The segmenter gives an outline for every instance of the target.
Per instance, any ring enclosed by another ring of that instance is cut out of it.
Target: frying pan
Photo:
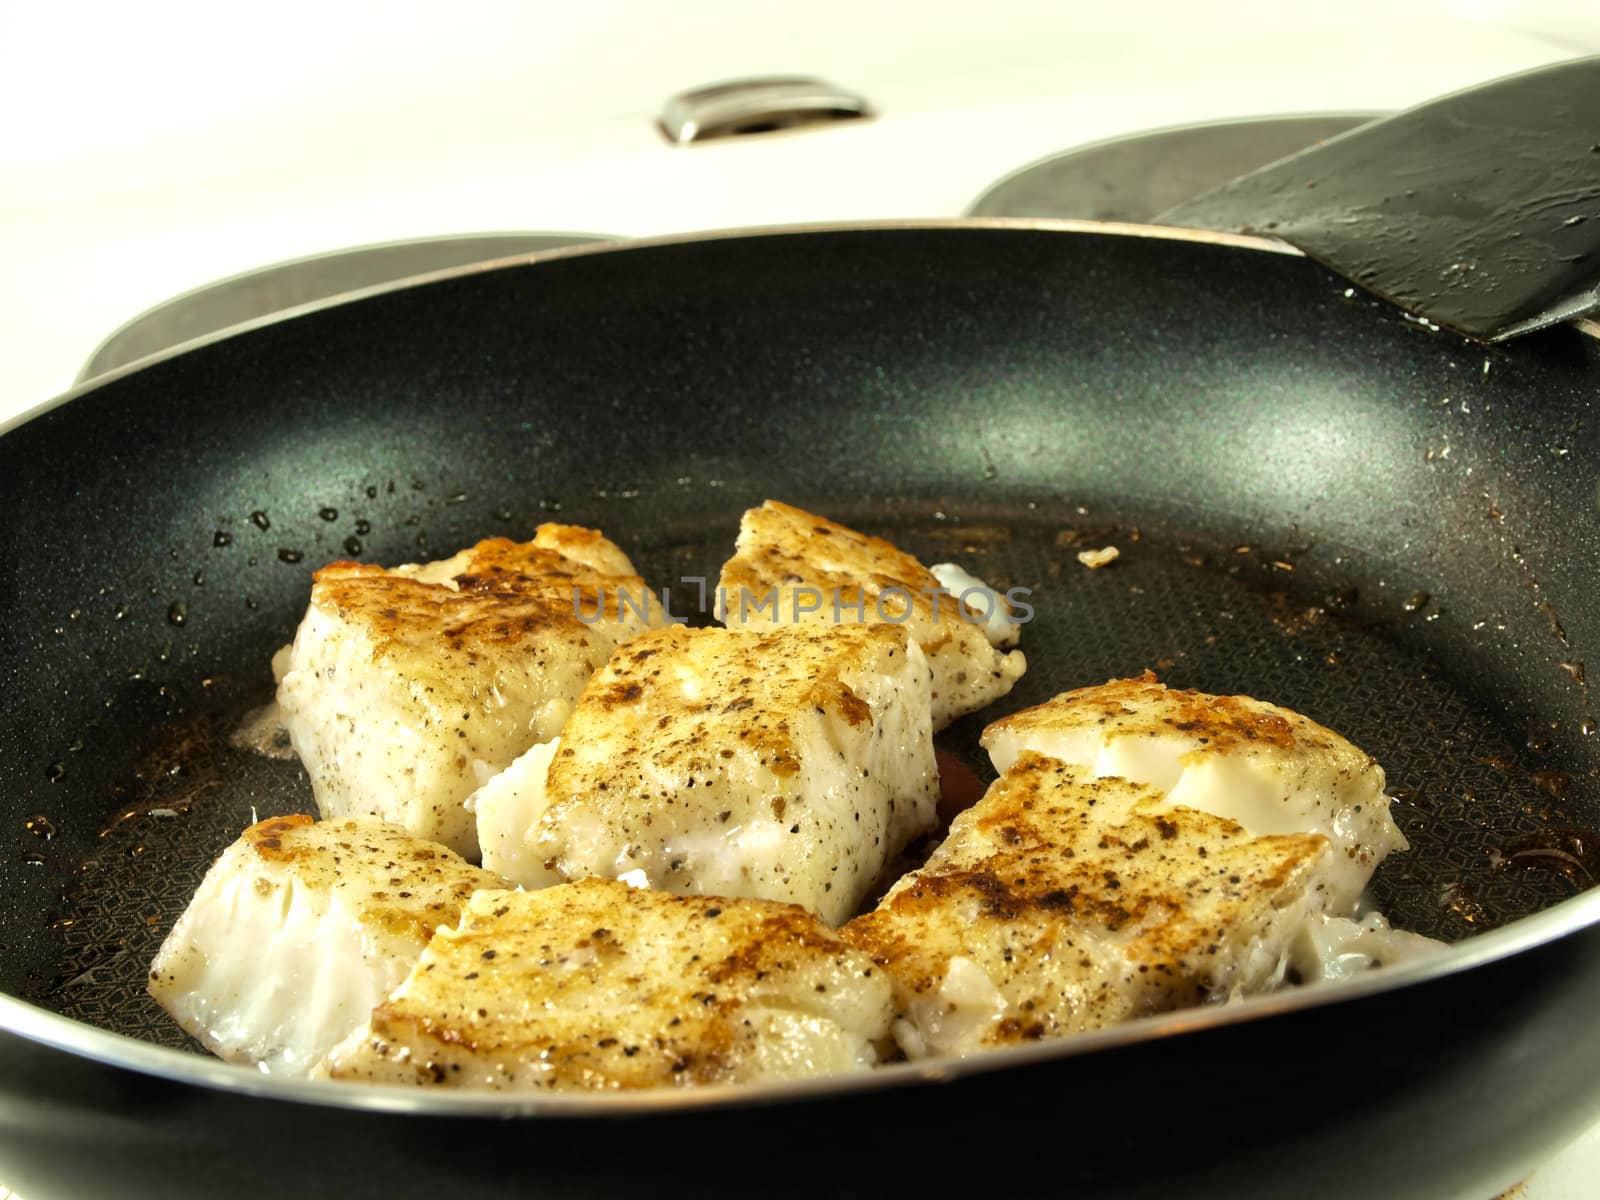
[[[0,660],[0,799],[4,812],[0,1162],[22,1196],[344,1195],[861,1194],[929,1188],[1126,1196],[1453,1195],[1507,1185],[1600,1113],[1600,899],[1589,885],[1600,763],[1583,660],[1598,648],[1600,339],[1571,325],[1488,350],[1406,320],[1299,257],[1247,239],[1111,226],[968,222],[668,240],[455,271],[198,345],[84,388],[0,437],[1,550],[11,567]],[[1397,924],[1461,943],[1430,962],[958,1062],[902,1065],[844,1081],[650,1095],[513,1097],[312,1085],[261,1076],[200,1055],[142,993],[148,961],[209,862],[252,817],[310,808],[298,764],[240,748],[232,735],[271,691],[268,657],[295,629],[315,565],[337,557],[407,562],[555,518],[604,528],[683,612],[729,551],[741,509],[772,495],[887,536],[925,559],[958,558],[996,587],[1031,587],[1027,675],[1008,700],[940,735],[946,748],[982,769],[975,738],[988,719],[1068,688],[1153,668],[1171,684],[1253,694],[1295,708],[1344,733],[1384,764],[1412,850],[1384,864],[1372,893]],[[1076,550],[1113,544],[1123,552],[1112,568],[1084,570]]]

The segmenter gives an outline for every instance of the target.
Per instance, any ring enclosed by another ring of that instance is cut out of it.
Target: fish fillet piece
[[[839,933],[889,971],[896,985],[897,1038],[910,1056],[966,1054],[987,1047],[1083,1032],[1142,1016],[1263,989],[1279,983],[1293,939],[1326,905],[1324,882],[1335,853],[1326,838],[1310,834],[1253,835],[1235,822],[1186,807],[1169,807],[1158,790],[1024,751],[975,806],[960,815],[924,867],[900,879],[875,910],[850,921]]]
[[[478,856],[474,817],[461,806],[468,795],[531,746],[556,736],[587,680],[617,645],[665,620],[659,603],[647,604],[645,586],[621,551],[593,530],[545,524],[528,544],[489,538],[443,562],[394,568],[338,562],[316,571],[309,606],[292,645],[275,658],[278,707],[324,817],[369,812],[471,857]]]
[[[392,573],[461,590],[530,590],[545,587],[570,606],[573,602],[571,584],[631,585],[631,598],[642,595],[639,589],[642,584],[626,554],[596,530],[552,523],[538,525],[533,540],[520,544],[504,537],[486,539],[448,558],[424,564],[403,564],[392,569]],[[585,590],[585,613],[594,613],[594,592]]]
[[[1289,964],[1292,976],[1303,984],[1351,978],[1377,967],[1392,965],[1427,956],[1446,947],[1446,942],[1393,927],[1380,912],[1368,912],[1359,919],[1327,914],[1306,924],[1290,949]]]
[[[636,879],[673,893],[755,897],[799,903],[836,925],[856,911],[895,854],[936,824],[938,781],[929,717],[930,670],[917,643],[899,625],[782,626],[763,632],[677,626],[648,633],[623,646],[586,687],[555,748],[536,747],[474,797],[488,865],[528,888],[596,876]]]
[[[951,563],[927,567],[888,542],[771,499],[743,515],[733,557],[721,569],[718,600],[719,616],[728,626],[761,629],[797,622],[833,624],[885,620],[904,625],[923,649],[933,671],[933,726],[937,730],[1007,694],[1026,670],[1026,659],[1020,650],[1009,650],[1021,635],[1005,598]]]
[[[1003,773],[1026,750],[1085,767],[1095,776],[1118,776],[1161,789],[1169,807],[1189,807],[1233,820],[1255,834],[1314,833],[1328,838],[1336,852],[1336,865],[1326,878],[1332,912],[1351,911],[1375,869],[1390,852],[1407,849],[1407,842],[1391,818],[1383,771],[1376,761],[1338,734],[1293,711],[1245,696],[1221,696],[1168,688],[1149,675],[1071,691],[991,724],[981,738],[997,770]]]
[[[284,1075],[304,1075],[338,1041],[350,1034],[405,977],[439,926],[454,924],[474,890],[506,886],[505,879],[367,815],[316,822],[304,815],[271,818],[250,826],[212,865],[189,905],[164,942],[151,967],[147,989],[184,1029],[220,1057]]]
[[[370,1022],[333,1050],[316,1074],[331,1078],[489,1089],[627,1089],[786,1079],[866,1069],[875,1064],[892,1022],[891,984],[870,960],[798,906],[757,900],[674,896],[609,880],[593,879],[536,891],[483,891],[472,897],[457,928],[440,930],[406,980],[372,1012]]]

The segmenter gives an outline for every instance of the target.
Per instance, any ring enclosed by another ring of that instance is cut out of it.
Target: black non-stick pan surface
[[[1403,318],[1298,257],[1216,239],[998,225],[830,230],[651,244],[460,273],[272,324],[121,374],[0,437],[1,552],[10,574],[0,660],[0,892],[5,904],[2,999],[0,1161],[22,1195],[302,1195],[873,1194],[916,1186],[1083,1195],[1454,1195],[1511,1181],[1600,1110],[1600,936],[1592,827],[1600,823],[1600,739],[1583,662],[1600,647],[1599,340],[1568,327],[1489,351]],[[1397,924],[1467,945],[1422,968],[933,1069],[892,1068],[864,1081],[690,1096],[522,1100],[287,1084],[209,1061],[143,995],[147,964],[212,858],[254,817],[312,808],[299,765],[240,744],[247,713],[271,699],[270,654],[293,635],[315,567],[333,558],[413,562],[553,519],[603,528],[686,616],[730,549],[740,512],[773,496],[889,537],[926,560],[956,559],[996,586],[1031,588],[1027,675],[1012,696],[940,737],[981,772],[975,738],[987,720],[1065,689],[1152,669],[1172,684],[1269,698],[1341,731],[1383,763],[1411,851],[1385,863],[1371,891]],[[1113,565],[1090,571],[1079,550],[1118,547]]]

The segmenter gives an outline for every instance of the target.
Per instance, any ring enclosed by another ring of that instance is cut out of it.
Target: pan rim
[[[1228,246],[1244,250],[1308,259],[1302,250],[1277,239],[1263,236],[1148,224],[1072,218],[960,216],[738,226],[632,238],[626,237],[511,255],[419,274],[344,292],[277,311],[190,339],[88,379],[77,379],[68,390],[18,411],[0,422],[0,437],[61,406],[125,376],[232,337],[328,309],[389,293],[461,277],[542,262],[701,242],[857,232],[916,230],[1008,230],[1140,238]],[[1600,318],[1580,317],[1565,323],[1586,335],[1600,340]],[[91,354],[128,324],[141,318],[139,313],[104,337]],[[329,256],[326,252],[270,265],[282,266]],[[382,248],[415,238],[349,249]],[[164,303],[184,299],[188,291]]]
[[[1070,1060],[1088,1054],[1312,1010],[1459,975],[1552,943],[1600,923],[1599,888],[1455,944],[1435,955],[1349,980],[1280,991],[1235,1003],[1141,1018],[1110,1028],[1036,1044],[996,1049],[968,1058],[894,1064],[859,1073],[795,1081],[652,1090],[626,1094],[449,1092],[390,1085],[287,1079],[190,1052],[168,1048],[86,1024],[0,991],[0,1031],[96,1063],[174,1082],[262,1100],[431,1117],[620,1117],[805,1100],[960,1079],[1015,1067]],[[1304,259],[1302,252],[1274,239],[1181,228],[1084,220],[984,217],[803,224],[714,230],[528,252],[408,277],[290,308],[185,342],[98,377],[0,423],[0,437],[40,415],[122,377],[228,337],[355,301],[440,281],[546,261],[708,241],[895,230],[1008,230],[1140,238],[1219,245]],[[1574,322],[1590,336],[1600,336],[1600,322]]]
[[[0,423],[0,438],[43,414],[124,377],[220,341],[314,313],[393,292],[459,278],[543,262],[619,252],[725,240],[779,238],[799,235],[908,230],[1010,230],[1122,236],[1223,245],[1298,258],[1307,257],[1295,247],[1269,237],[1144,224],[1074,219],[986,217],[909,218],[728,227],[635,238],[621,238],[510,255],[403,277],[285,308],[175,344],[87,380],[78,380],[67,390],[20,411]],[[326,252],[269,265],[282,266],[329,256]],[[402,242],[376,243],[351,250],[402,244]],[[114,336],[129,322],[122,323],[95,347]],[[175,302],[212,284],[170,298]]]
[[[1416,960],[1368,972],[1357,978],[1296,987],[1227,1003],[1138,1018],[1109,1028],[1025,1045],[996,1048],[968,1057],[891,1064],[856,1073],[797,1080],[652,1089],[623,1093],[447,1091],[399,1085],[280,1077],[195,1053],[162,1046],[92,1026],[0,992],[0,1031],[100,1064],[187,1085],[263,1100],[311,1104],[338,1109],[435,1117],[622,1117],[818,1099],[920,1084],[943,1083],[1011,1068],[1075,1059],[1080,1056],[1314,1010],[1442,980],[1512,958],[1600,924],[1600,889],[1594,889]]]
[[[130,330],[144,323],[157,314],[186,306],[211,293],[272,274],[332,263],[347,257],[408,250],[428,246],[496,239],[560,239],[563,247],[618,240],[614,236],[560,231],[487,230],[480,232],[398,238],[299,255],[230,274],[184,290],[146,308],[118,324],[97,343],[72,383],[73,390],[113,375],[123,368],[95,371],[90,369],[103,354]],[[349,288],[318,300],[278,309],[246,322],[236,322],[129,361],[125,366],[159,360],[169,353],[237,332],[257,321],[331,302],[338,302],[361,289]],[[390,282],[402,284],[418,276],[408,274]],[[558,247],[522,251],[526,254],[545,253]]]

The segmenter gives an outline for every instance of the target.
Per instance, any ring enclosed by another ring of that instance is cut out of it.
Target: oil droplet
[[[252,610],[256,610],[259,607],[258,602],[254,597],[246,596],[244,600],[246,607]]]
[[[561,511],[561,500],[551,497],[544,497],[539,502],[539,506],[542,511],[555,512]]]
[[[167,615],[168,622],[175,626],[182,626],[187,621],[187,607],[182,601],[175,601],[170,605]]]
[[[65,763],[57,761],[50,764],[46,770],[46,777],[49,782],[54,783],[58,782],[66,776],[67,771]]]
[[[1552,770],[1542,770],[1531,773],[1530,777],[1532,782],[1541,790],[1556,799],[1561,799],[1565,794],[1570,784],[1570,776],[1563,772]]]
[[[365,519],[358,519],[355,523],[354,529],[356,536],[366,536],[370,534],[372,528],[370,522]]]
[[[1467,923],[1474,925],[1488,923],[1487,914],[1481,905],[1462,882],[1455,882],[1446,886],[1440,897],[1441,906],[1458,916]]]
[[[1579,892],[1595,884],[1597,868],[1600,864],[1600,848],[1591,832],[1574,828],[1554,828],[1502,848],[1498,847],[1490,849],[1491,867],[1496,874],[1515,868],[1545,870],[1561,875]]]
[[[301,551],[287,548],[279,548],[277,552],[277,556],[280,561],[289,564],[296,564],[302,561],[304,556]]]
[[[213,546],[219,548],[226,547],[232,544],[233,539],[233,535],[227,531],[219,530],[213,533]]]
[[[363,544],[360,539],[354,536],[350,536],[345,539],[343,543],[343,547],[346,553],[355,556],[360,555],[363,550]]]
[[[271,524],[270,519],[264,511],[257,510],[250,513],[249,520],[259,529],[265,531],[271,528]]]
[[[35,814],[25,819],[24,825],[26,830],[30,833],[44,841],[49,841],[57,831],[55,826],[44,814]]]
[[[502,521],[510,521],[513,516],[511,509],[508,505],[500,505],[495,511],[495,517]]]
[[[325,506],[319,509],[319,517],[326,522],[332,522],[338,519],[339,514],[336,508],[329,506]]]
[[[1417,591],[1407,598],[1402,605],[1403,610],[1409,613],[1418,611],[1427,605],[1431,598],[1428,592],[1422,591]]]
[[[368,485],[365,489],[365,495],[370,499],[375,499],[378,494],[378,488],[374,485]]]
[[[205,582],[205,576],[203,571],[196,571],[193,576],[192,579],[195,586],[203,586]]]

